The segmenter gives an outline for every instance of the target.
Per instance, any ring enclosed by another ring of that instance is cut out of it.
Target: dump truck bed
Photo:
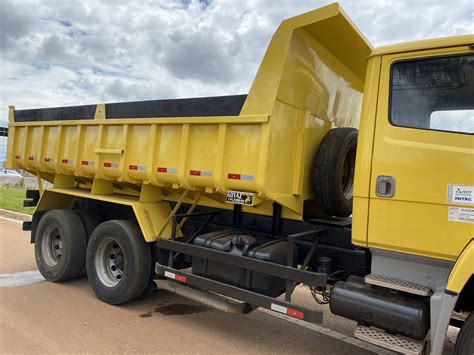
[[[227,209],[234,208],[229,202],[241,204],[244,212],[271,215],[273,201],[282,205],[282,217],[299,220],[314,216],[311,202],[313,197],[310,181],[311,165],[320,142],[327,131],[333,127],[357,127],[361,108],[366,60],[372,48],[337,5],[333,4],[283,22],[273,37],[248,95],[169,100],[160,100],[27,110],[10,109],[7,166],[27,170],[53,183],[56,188],[80,188],[93,194],[118,194],[138,197],[142,188],[150,186],[166,200],[178,200],[184,191],[200,194],[198,204]],[[327,36],[329,30],[334,42]]]

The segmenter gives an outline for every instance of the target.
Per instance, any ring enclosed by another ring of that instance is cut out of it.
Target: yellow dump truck
[[[449,323],[460,328],[455,352],[472,355],[474,347],[474,205],[474,35],[411,42],[374,49],[336,3],[283,21],[273,36],[248,95],[103,104],[27,110],[9,109],[7,167],[26,170],[38,177],[39,190],[28,191],[25,205],[37,206],[31,222],[24,223],[24,230],[30,230],[39,270],[46,279],[57,282],[87,274],[97,298],[114,305],[132,301],[154,287],[169,290],[227,312],[244,313],[262,307],[310,322],[322,322],[322,310],[293,304],[290,298],[297,283],[308,285],[317,303],[329,303],[332,313],[358,321],[355,337],[404,353],[441,353]],[[42,189],[41,180],[52,182],[52,187]]]

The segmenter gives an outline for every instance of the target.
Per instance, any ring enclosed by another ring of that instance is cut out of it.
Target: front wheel
[[[86,257],[87,274],[91,285],[97,297],[104,302],[111,304],[122,304],[138,298],[144,291],[149,281],[151,269],[151,255],[149,246],[145,241],[138,226],[133,221],[119,220],[111,220],[103,223],[96,227],[90,238],[87,248]]]
[[[455,348],[455,354],[474,354],[474,313],[471,313],[466,320],[462,326],[457,338]]]

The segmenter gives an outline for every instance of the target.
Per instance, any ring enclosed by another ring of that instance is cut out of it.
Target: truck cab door
[[[386,55],[382,57],[379,96],[376,120],[370,188],[369,219],[367,242],[369,247],[450,260],[454,260],[474,234],[474,52],[466,46]]]

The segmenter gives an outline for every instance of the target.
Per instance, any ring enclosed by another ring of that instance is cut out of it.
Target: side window
[[[436,130],[474,134],[474,55],[462,55],[396,62],[391,67],[391,82],[389,119],[392,124],[396,126],[416,128],[430,130]]]

